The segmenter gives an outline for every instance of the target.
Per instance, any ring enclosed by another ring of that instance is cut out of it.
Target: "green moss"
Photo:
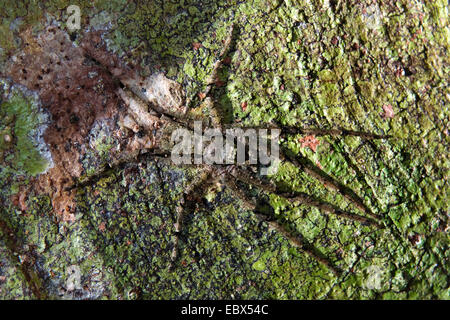
[[[266,269],[266,265],[264,259],[261,259],[257,261],[252,265],[252,268],[256,270],[257,271],[264,271]]]
[[[18,174],[25,174],[34,176],[45,171],[49,163],[39,150],[46,149],[45,145],[42,145],[42,127],[46,121],[46,115],[42,113],[35,99],[30,95],[23,92],[14,87],[7,100],[2,102],[0,106],[0,129],[2,133],[0,141],[0,152],[2,156],[2,163]],[[5,142],[5,136],[9,137],[10,142]]]
[[[173,238],[174,212],[182,191],[193,172],[150,161],[115,171],[78,193],[77,223],[64,225],[68,233],[63,235],[49,223],[45,228],[47,236],[42,238],[32,229],[43,225],[43,217],[35,214],[49,205],[36,206],[31,219],[11,219],[21,237],[36,245],[47,270],[52,270],[57,278],[66,279],[67,263],[80,264],[84,275],[92,273],[91,264],[104,275],[103,287],[95,297],[152,298],[318,298],[363,299],[448,298],[448,238],[445,230],[448,190],[445,180],[449,162],[446,156],[447,134],[446,79],[449,69],[444,58],[448,49],[448,21],[445,1],[422,4],[408,1],[373,4],[340,2],[338,12],[331,6],[300,1],[190,1],[174,2],[143,1],[131,6],[122,1],[100,1],[95,4],[95,10],[83,11],[83,22],[99,28],[109,21],[108,47],[121,54],[135,50],[124,60],[167,74],[184,85],[194,107],[196,94],[203,88],[232,20],[236,28],[230,64],[219,75],[226,85],[213,92],[227,118],[245,125],[286,124],[302,127],[345,128],[392,135],[390,139],[367,141],[357,137],[320,137],[316,152],[302,146],[298,135],[283,140],[284,147],[307,158],[359,195],[372,211],[382,216],[384,228],[378,229],[330,215],[308,206],[292,204],[274,195],[268,197],[276,217],[345,272],[337,278],[327,269],[261,223],[226,189],[209,191],[206,198],[188,214],[180,247],[180,256],[174,272],[167,271]],[[281,188],[306,193],[348,211],[363,214],[339,193],[330,189],[292,165],[285,162],[271,179]],[[12,42],[17,34],[7,28],[13,20],[7,20],[0,29],[3,34],[0,45],[4,50],[18,47]],[[64,2],[49,2],[45,8],[64,24]],[[104,162],[108,162],[108,152],[116,142],[98,138],[96,144]],[[84,167],[93,175],[98,168],[97,153],[85,158]],[[382,117],[385,104],[391,104],[395,114],[393,118]],[[13,19],[21,14],[20,6],[7,5],[15,12],[7,16]],[[0,133],[13,133],[6,123]],[[252,188],[252,196],[265,196]],[[194,49],[193,42],[202,43],[202,48]],[[18,211],[11,210],[11,216],[21,216]],[[14,153],[7,158],[12,163]]]

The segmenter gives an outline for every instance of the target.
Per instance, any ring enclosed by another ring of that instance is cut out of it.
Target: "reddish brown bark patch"
[[[84,153],[88,135],[95,120],[111,118],[118,113],[119,98],[115,94],[118,84],[107,70],[90,59],[86,58],[84,49],[73,44],[66,33],[55,27],[51,26],[36,36],[32,36],[31,31],[27,29],[22,35],[25,46],[19,54],[12,58],[6,76],[11,77],[14,82],[21,84],[38,93],[43,105],[51,114],[51,123],[43,136],[51,151],[54,165],[47,173],[39,176],[36,182],[37,190],[51,193],[53,206],[56,212],[60,214],[69,214],[74,208],[74,192],[63,191],[73,183],[73,179],[81,176],[83,169],[80,159]]]
[[[308,135],[308,136],[300,138],[299,141],[301,143],[301,147],[303,148],[308,147],[314,152],[316,152],[317,147],[320,143],[320,141],[316,139],[314,135]]]

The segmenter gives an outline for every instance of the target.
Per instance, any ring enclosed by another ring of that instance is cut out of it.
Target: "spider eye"
[[[143,138],[145,136],[145,132],[143,130],[139,130],[137,133],[138,138]]]

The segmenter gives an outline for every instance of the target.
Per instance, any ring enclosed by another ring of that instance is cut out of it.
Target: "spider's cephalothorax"
[[[214,64],[212,74],[207,80],[205,89],[199,96],[205,109],[209,111],[209,119],[198,119],[198,116],[191,114],[182,87],[176,82],[167,78],[162,74],[155,74],[145,79],[141,78],[136,70],[125,65],[115,56],[108,53],[98,34],[86,34],[80,46],[75,49],[68,43],[67,36],[63,36],[61,31],[52,30],[61,46],[61,53],[64,57],[63,50],[76,50],[76,56],[79,61],[80,67],[75,68],[70,76],[76,79],[81,78],[88,85],[92,85],[88,78],[82,78],[86,74],[102,74],[107,81],[102,82],[105,88],[115,94],[108,96],[109,102],[123,104],[125,108],[115,108],[116,120],[113,124],[124,137],[110,165],[131,161],[139,154],[145,153],[151,157],[167,157],[173,147],[171,136],[174,131],[180,128],[193,130],[193,120],[200,120],[208,126],[219,128],[224,126],[220,109],[215,106],[212,95],[218,72],[222,65],[222,61],[229,51],[233,37],[233,26],[231,29],[218,58]],[[201,173],[196,176],[185,189],[176,210],[175,241],[171,255],[172,267],[177,257],[178,238],[182,228],[186,200],[192,198],[191,193],[199,194],[212,184],[220,181],[232,191],[234,195],[260,218],[268,223],[269,227],[283,234],[292,244],[322,263],[335,273],[340,273],[328,260],[319,254],[300,237],[294,236],[281,224],[258,209],[257,203],[239,188],[243,184],[255,186],[265,193],[272,193],[282,197],[294,204],[301,204],[316,207],[325,213],[332,214],[373,226],[379,226],[377,216],[371,212],[358,195],[328,175],[306,158],[293,153],[280,145],[280,159],[291,163],[328,186],[336,190],[357,207],[364,215],[359,215],[342,210],[329,203],[313,197],[305,193],[289,192],[279,189],[273,182],[257,174],[257,171],[243,165],[203,164],[197,165]],[[282,136],[301,133],[320,135],[348,135],[357,136],[363,139],[380,139],[385,137],[367,133],[341,129],[328,130],[289,128],[279,128]],[[72,192],[75,188],[92,180],[97,174],[80,183],[80,171],[63,170],[69,178],[59,193]],[[108,118],[107,113],[101,107],[86,126],[90,128],[95,119]],[[27,85],[30,76],[21,72],[17,79]],[[73,90],[84,90],[83,85],[74,86]],[[84,101],[88,109],[91,101]],[[71,99],[78,99],[75,92]],[[80,55],[89,60],[83,62]],[[78,140],[82,141],[85,136],[80,136]],[[42,71],[51,75],[51,71]],[[37,88],[43,87],[39,82]],[[96,95],[93,89],[92,96]],[[70,56],[64,55],[68,60]],[[77,108],[82,106],[78,103]]]

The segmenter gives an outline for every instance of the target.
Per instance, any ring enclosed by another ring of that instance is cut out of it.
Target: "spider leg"
[[[218,72],[223,64],[223,60],[228,52],[231,46],[233,35],[234,28],[234,24],[232,24],[228,32],[227,38],[225,40],[221,51],[218,57],[213,66],[213,69],[206,81],[206,87],[204,92],[202,93],[205,100],[206,106],[210,112],[211,121],[214,127],[220,127],[223,121],[221,113],[214,103],[212,98],[210,94],[213,88],[216,84],[218,77]]]
[[[376,220],[342,210],[328,202],[317,199],[305,193],[292,193],[280,192],[273,183],[263,180],[253,173],[238,167],[234,167],[229,173],[236,179],[248,184],[256,186],[268,193],[272,193],[284,198],[291,202],[305,205],[315,207],[326,213],[333,214],[351,220],[357,221],[366,224],[379,226]]]
[[[351,203],[360,210],[370,216],[374,219],[379,219],[380,217],[373,213],[364,203],[362,198],[358,196],[355,192],[348,187],[343,184],[339,182],[314,164],[307,158],[301,155],[294,155],[290,152],[286,150],[288,152],[284,152],[284,156],[294,165],[319,181],[323,184],[332,189],[342,194],[345,199]]]
[[[379,217],[373,213],[371,211],[364,203],[361,197],[360,197],[352,190],[336,180],[314,164],[307,158],[298,154],[293,154],[293,152],[287,149],[284,149],[284,156],[292,163],[299,168],[325,185],[341,193],[344,197],[347,200],[357,207],[360,210],[375,219],[379,219]],[[319,136],[329,135],[330,136],[353,136],[368,140],[379,139],[386,139],[390,137],[389,135],[379,135],[367,132],[350,130],[342,128],[332,129],[303,128],[299,128],[288,126],[283,126],[281,129],[281,136],[285,137],[288,135],[303,134],[307,134]],[[304,199],[301,200],[308,202]]]
[[[271,220],[266,214],[255,212],[256,209],[257,211],[257,207],[253,200],[236,185],[234,176],[228,176],[225,181],[225,183],[230,189],[234,195],[242,201],[245,207],[249,210],[254,211],[257,218],[262,221],[266,222],[269,226],[269,229],[275,230],[282,234],[289,241],[291,245],[298,248],[309,255],[314,259],[325,266],[330,270],[337,276],[341,275],[341,271],[332,264],[329,260],[324,257],[319,253],[309,244],[300,236],[295,236],[290,232],[280,223],[274,220]]]
[[[176,211],[176,221],[174,225],[175,233],[175,237],[173,246],[171,254],[171,263],[169,266],[169,270],[173,270],[174,263],[178,256],[178,247],[180,235],[182,231],[183,225],[183,221],[186,214],[186,210],[185,205],[186,201],[195,196],[200,196],[203,194],[199,194],[199,190],[205,190],[205,188],[200,188],[201,185],[208,184],[213,169],[208,166],[200,174],[196,175],[194,179],[190,181],[189,185],[186,187],[181,196],[175,211]]]
[[[318,136],[322,136],[326,135],[333,136],[351,136],[360,137],[363,139],[385,139],[390,138],[390,135],[382,135],[374,134],[369,132],[361,131],[350,130],[342,128],[332,129],[307,128],[300,128],[289,126],[280,126],[281,134],[282,136],[298,134],[306,134]]]
[[[221,67],[223,63],[223,59],[228,52],[230,48],[232,40],[234,28],[234,24],[232,24],[228,32],[227,38],[225,39],[223,47],[217,59],[214,64],[213,69],[210,75],[207,79],[207,85],[205,91],[203,92],[205,96],[208,96],[213,87],[213,86],[216,82],[218,74],[218,71]]]
[[[69,191],[89,186],[97,182],[103,178],[115,173],[125,168],[131,159],[125,157],[116,161],[117,162],[109,163],[101,168],[94,174],[85,177],[76,181],[70,186],[64,189],[64,191]],[[170,157],[170,154],[162,152],[147,152],[138,154],[133,160],[133,162],[137,162],[158,159],[166,159]]]

